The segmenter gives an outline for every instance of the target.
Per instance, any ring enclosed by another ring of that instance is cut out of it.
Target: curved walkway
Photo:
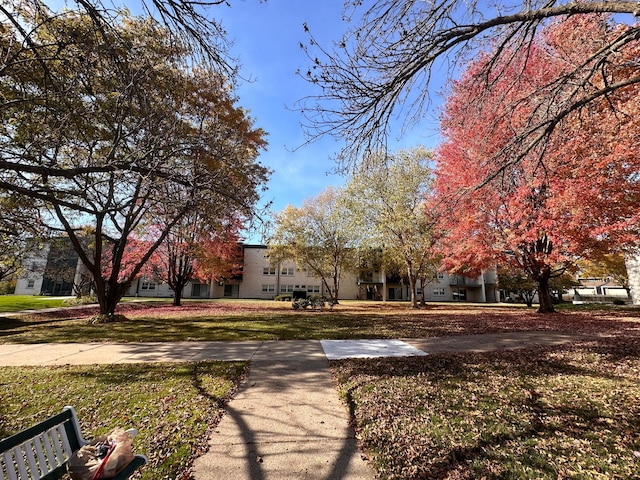
[[[481,351],[565,343],[590,338],[553,332],[524,332],[516,333],[401,340],[272,341],[222,342],[46,344],[0,344],[0,366],[81,364],[217,360],[252,361],[249,375],[226,409],[226,413],[209,439],[209,451],[194,463],[195,480],[294,480],[306,479],[329,480],[371,480],[376,476],[358,451],[356,439],[349,425],[349,415],[334,389],[328,367],[328,358],[424,355],[445,351]]]

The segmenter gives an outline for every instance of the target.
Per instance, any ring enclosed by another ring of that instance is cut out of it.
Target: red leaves
[[[640,216],[640,185],[637,179],[640,174],[639,138],[640,120],[637,115],[640,89],[637,85],[619,90],[605,98],[590,102],[568,115],[559,115],[570,105],[588,97],[608,82],[627,78],[630,64],[637,64],[640,53],[637,42],[622,46],[618,55],[594,74],[602,45],[625,32],[624,25],[614,29],[600,16],[582,16],[555,22],[541,32],[536,41],[526,49],[519,45],[505,51],[498,62],[489,64],[485,55],[470,65],[460,81],[454,84],[442,118],[442,129],[446,140],[438,150],[436,187],[443,226],[448,234],[443,246],[446,266],[452,270],[472,266],[483,269],[493,262],[521,266],[515,254],[545,235],[554,243],[554,250],[529,260],[543,266],[572,261],[575,256],[637,240]],[[531,143],[537,136],[545,141],[532,149]],[[553,131],[546,128],[558,119]],[[589,82],[579,85],[589,75]]]

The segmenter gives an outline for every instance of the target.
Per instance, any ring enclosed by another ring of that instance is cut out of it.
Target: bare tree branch
[[[430,88],[436,73],[443,68],[451,79],[461,61],[478,53],[489,44],[495,49],[494,61],[488,62],[488,69],[503,62],[497,61],[504,54],[510,55],[515,41],[525,49],[547,20],[560,16],[595,14],[629,14],[640,17],[640,4],[636,1],[595,1],[531,0],[523,2],[520,11],[511,10],[505,2],[497,2],[491,11],[484,2],[455,0],[378,0],[362,14],[360,21],[331,49],[318,45],[311,32],[309,45],[303,46],[313,64],[306,74],[307,79],[320,87],[320,94],[302,99],[298,105],[306,119],[305,127],[309,143],[326,134],[344,140],[346,144],[339,156],[339,167],[351,169],[370,153],[386,147],[388,136],[393,133],[393,121],[400,118],[404,130],[414,126],[427,112],[432,103]],[[600,53],[603,61],[626,43],[638,41],[640,26],[633,26],[626,34]],[[346,17],[350,19],[359,11],[360,1],[348,0]],[[615,89],[608,87],[593,95],[591,101],[609,94]],[[552,131],[560,119],[549,119],[544,125],[545,131]],[[596,72],[588,72],[577,83],[587,84]],[[572,112],[584,105],[584,101],[576,101],[569,106]],[[543,140],[547,135],[537,135],[534,145]],[[559,88],[564,88],[563,79],[558,79]],[[621,88],[627,84],[620,81],[615,88]],[[531,129],[537,134],[541,127]]]

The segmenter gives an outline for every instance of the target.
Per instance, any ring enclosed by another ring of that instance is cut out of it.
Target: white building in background
[[[314,277],[308,269],[297,267],[294,261],[286,261],[273,266],[267,256],[267,247],[263,245],[244,245],[244,265],[242,278],[234,281],[225,282],[224,288],[214,289],[211,298],[229,297],[251,299],[271,299],[279,295],[306,296],[317,294],[330,297],[331,293],[319,278]],[[437,279],[428,284],[425,290],[425,301],[448,301],[499,302],[496,272],[488,272],[475,279],[444,274],[439,274]],[[409,286],[401,283],[399,278],[390,278],[381,271],[374,270],[361,275],[345,271],[341,277],[339,289],[339,299],[382,300],[410,300]]]
[[[286,261],[273,266],[266,255],[267,247],[263,245],[243,245],[244,264],[241,276],[219,282],[190,282],[183,291],[183,298],[215,298],[272,299],[279,295],[303,296],[318,295],[330,297],[332,293],[305,268],[298,268],[294,262]],[[475,279],[441,273],[425,287],[425,301],[430,302],[466,301],[471,302],[499,302],[496,271],[489,271]],[[345,271],[340,280],[339,299],[406,301],[410,299],[409,286],[402,283],[399,277],[390,276],[379,270],[371,269],[358,275]],[[31,262],[42,266],[19,278],[15,294],[50,295],[71,295],[71,284],[46,278],[43,266],[48,264],[49,249],[45,248],[35,254]],[[152,278],[141,277],[132,284],[125,296],[156,297],[172,297],[173,293],[167,284],[161,283]],[[77,263],[79,272],[81,264],[72,250],[68,252],[70,260]],[[418,284],[418,294],[421,301],[422,288]]]

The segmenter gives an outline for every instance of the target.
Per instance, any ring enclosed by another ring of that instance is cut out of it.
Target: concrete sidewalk
[[[558,344],[587,339],[591,337],[548,332],[522,332],[514,333],[399,340],[196,342],[163,343],[17,344],[0,344],[0,365],[13,366],[30,365],[101,364],[214,360],[251,361],[249,376],[226,408],[226,413],[209,440],[209,451],[195,461],[194,476],[196,480],[285,480],[289,479],[346,480],[367,480],[376,477],[359,453],[353,430],[349,426],[349,412],[339,399],[331,380],[327,358],[423,355],[445,351],[481,351]]]
[[[209,440],[209,452],[195,461],[194,476],[197,480],[244,479],[258,480],[341,479],[374,479],[374,473],[359,454],[353,430],[349,426],[349,416],[346,406],[341,403],[335,390],[328,369],[328,363],[320,343],[316,341],[275,342],[263,343],[251,359],[250,375],[241,389],[226,408],[226,414]]]

